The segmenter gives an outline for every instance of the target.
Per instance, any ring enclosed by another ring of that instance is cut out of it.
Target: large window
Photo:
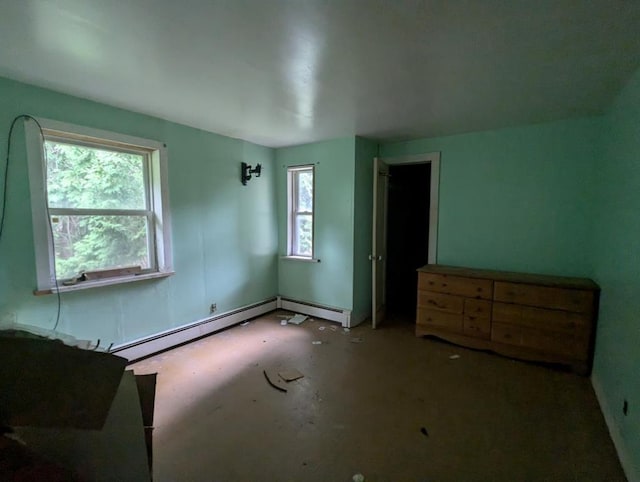
[[[57,123],[52,121],[42,121],[44,140],[34,123],[26,121],[30,166],[30,178],[39,290],[49,290],[58,285],[74,286],[115,283],[137,277],[145,278],[171,273],[170,236],[166,206],[166,159],[164,146],[157,142]]]
[[[309,166],[288,167],[288,256],[313,259],[314,251],[313,225],[314,221],[314,166]]]

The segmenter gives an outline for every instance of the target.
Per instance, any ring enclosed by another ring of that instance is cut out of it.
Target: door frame
[[[431,165],[430,184],[430,196],[429,229],[428,264],[437,264],[437,250],[439,198],[440,168],[440,160],[441,152],[437,151],[428,153],[415,155],[394,157],[384,157],[379,159],[390,166],[398,165],[423,164],[429,163]]]
[[[429,243],[427,255],[427,262],[432,265],[438,262],[438,220],[440,185],[440,152],[430,152],[411,156],[387,157],[374,158],[373,167],[374,180],[378,175],[378,160],[389,166],[399,166],[413,164],[431,164],[431,168],[429,192]],[[371,315],[372,327],[375,329],[379,323],[375,316],[378,302],[376,276],[376,264],[380,258],[386,260],[386,247],[384,253],[373,253],[368,257],[372,262],[372,296],[371,303],[372,311]],[[386,219],[388,196],[388,190],[385,194],[383,210],[373,209],[372,232],[373,237],[377,236],[375,226],[382,222],[384,226],[384,235],[386,239],[388,227]],[[386,280],[384,276],[380,290],[383,298],[382,305],[386,305]],[[376,218],[381,212],[385,219]],[[372,251],[376,240],[372,238]],[[377,197],[377,191],[372,194]]]
[[[439,198],[440,166],[440,152],[432,152],[418,155],[381,158],[374,158],[374,177],[378,172],[378,160],[388,166],[418,164],[430,164],[431,169],[430,176],[430,187],[429,233],[428,250],[428,264],[437,264],[437,249]],[[372,308],[372,327],[375,329],[384,316],[378,321],[376,316],[378,303],[377,294],[377,279],[374,275],[375,271],[374,265],[380,260],[386,261],[386,242],[382,252],[373,252],[373,245],[377,246],[375,239],[379,233],[377,232],[378,224],[375,219],[377,214],[376,202],[374,199],[372,243],[372,253],[370,257],[372,264],[372,298],[371,302]],[[388,190],[384,197],[384,203],[385,219],[387,214]],[[386,305],[386,295],[384,285],[382,291],[382,306]],[[388,226],[385,220],[383,234],[386,240]],[[373,191],[373,197],[377,197],[377,190]]]
[[[371,318],[372,328],[376,329],[385,317],[386,287],[386,254],[387,250],[386,241],[388,229],[387,223],[388,209],[388,189],[389,165],[380,158],[376,157],[373,160],[373,182],[372,239],[372,249],[369,259],[371,260],[372,296],[371,300],[372,310]]]

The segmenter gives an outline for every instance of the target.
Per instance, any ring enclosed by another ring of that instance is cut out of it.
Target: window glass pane
[[[294,246],[294,255],[307,256],[312,256],[312,247],[313,219],[311,215],[298,215],[296,218],[295,234],[296,238],[296,242]]]
[[[298,211],[307,212],[313,212],[313,172],[309,170],[307,171],[299,171],[297,174],[297,190],[298,188],[297,197],[298,195],[297,203]]]
[[[124,267],[139,266],[143,269],[150,268],[150,259],[147,220],[146,216],[52,216],[52,222],[54,237],[56,270],[58,279],[64,279],[73,277],[84,271],[91,271]]]
[[[145,168],[145,157],[139,154],[127,153],[50,141],[45,141],[47,160],[47,181],[49,206],[55,208],[118,209],[147,209],[144,172]]]

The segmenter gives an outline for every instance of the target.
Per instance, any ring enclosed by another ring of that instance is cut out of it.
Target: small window
[[[171,272],[171,259],[166,192],[166,158],[164,146],[157,142],[42,120],[44,142],[33,122],[26,122],[27,131],[33,218],[38,278],[38,290],[51,290],[55,285],[110,284],[127,279]]]
[[[288,167],[288,256],[307,258],[313,258],[314,248],[313,228],[314,224],[314,166],[309,166]]]

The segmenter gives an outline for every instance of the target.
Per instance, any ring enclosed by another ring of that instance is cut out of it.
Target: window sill
[[[93,288],[107,286],[116,285],[139,281],[169,277],[176,273],[173,271],[169,271],[167,272],[161,272],[147,273],[96,280],[90,281],[83,281],[73,285],[66,286],[61,284],[58,288],[54,287],[50,289],[39,290],[35,290],[33,294],[37,296],[53,294],[57,292],[62,293],[77,291]]]
[[[320,259],[308,257],[298,256],[293,256],[287,255],[289,256],[281,256],[280,259],[287,260],[294,260],[306,262],[316,263],[320,263],[321,261]]]

